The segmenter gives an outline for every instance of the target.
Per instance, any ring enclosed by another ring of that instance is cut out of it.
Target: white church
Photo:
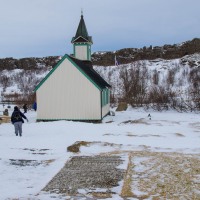
[[[72,38],[71,42],[73,45],[73,56],[65,55],[62,58],[56,65],[36,87],[35,87],[37,103],[37,121],[65,120],[86,121],[100,121],[109,113],[110,105],[110,90],[111,86],[93,69],[91,58],[91,45],[93,44],[92,37],[88,35],[88,34],[84,19],[82,14],[75,36]]]

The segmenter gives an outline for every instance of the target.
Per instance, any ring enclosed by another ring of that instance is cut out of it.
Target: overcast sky
[[[145,46],[160,46],[164,44],[173,44],[183,42],[187,40],[191,40],[196,37],[200,39],[200,0],[0,0],[0,58],[9,57],[19,58],[28,57],[37,57],[61,55],[72,53],[72,49],[71,39],[75,34],[80,20],[81,10],[82,8],[85,21],[89,35],[93,37],[93,41],[92,52],[101,51],[112,51],[124,48],[139,48]]]

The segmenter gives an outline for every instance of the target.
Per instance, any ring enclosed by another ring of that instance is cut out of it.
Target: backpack
[[[13,113],[12,119],[15,121],[20,121],[22,118],[19,111],[17,111]]]

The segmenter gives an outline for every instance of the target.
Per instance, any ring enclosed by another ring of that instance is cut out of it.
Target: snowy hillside
[[[184,87],[188,86],[189,82],[188,81],[190,72],[194,70],[199,69],[198,71],[200,71],[200,53],[188,56],[184,56],[183,58],[179,59],[166,60],[162,59],[149,60],[137,61],[130,64],[115,66],[110,66],[106,67],[100,66],[94,66],[94,69],[100,74],[108,81],[110,82],[113,87],[115,87],[120,79],[120,77],[119,73],[122,68],[130,68],[138,64],[142,67],[146,67],[148,70],[150,75],[149,80],[149,86],[154,83],[152,78],[154,73],[158,71],[159,77],[158,85],[163,83],[167,81],[166,79],[169,72],[170,71],[174,71],[175,73],[174,83],[173,85],[178,87],[180,86],[184,86]]]
[[[132,85],[136,84],[134,80],[135,78],[137,82],[141,81],[141,90],[144,89],[144,93],[149,94],[153,93],[156,89],[165,91],[167,93],[174,93],[173,99],[177,99],[178,98],[184,101],[193,101],[190,92],[193,91],[197,94],[196,98],[199,102],[200,98],[199,91],[200,85],[200,54],[193,54],[195,55],[186,56],[182,58],[178,59],[166,60],[162,59],[150,60],[138,61],[128,64],[124,65],[103,67],[97,66],[94,67],[96,71],[104,77],[112,86],[113,95],[118,99],[125,97],[126,99],[126,91],[128,84]],[[138,78],[134,75],[138,73]],[[128,77],[126,77],[126,72],[127,74]]]
[[[200,97],[200,53],[185,56],[179,59],[165,60],[163,59],[147,60],[138,61],[127,64],[116,66],[94,66],[94,69],[112,85],[112,102],[126,101],[128,103],[135,106],[142,105],[146,105],[151,106],[152,104],[159,104],[165,107],[187,110],[189,109],[196,110],[200,110],[200,105],[199,101]],[[51,69],[51,67],[39,66],[32,70],[15,69],[13,70],[3,70],[0,75],[1,77],[0,86],[1,100],[11,99],[12,96],[20,96],[26,98],[32,93],[35,87],[45,76]],[[137,87],[133,88],[136,83]]]

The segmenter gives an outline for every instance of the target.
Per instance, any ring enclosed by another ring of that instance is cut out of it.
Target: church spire
[[[89,36],[85,23],[83,15],[83,11],[81,9],[81,17],[75,36],[72,38],[71,43],[73,44],[74,48],[74,56],[79,59],[84,60],[91,60],[91,46],[93,43],[92,38],[93,37]]]
[[[81,17],[76,33],[75,37],[73,37],[71,42],[74,43],[79,37],[83,37],[81,38],[87,41],[86,42],[94,43],[92,41],[92,37],[88,35],[88,33],[85,23],[83,15],[83,11],[81,9]]]

